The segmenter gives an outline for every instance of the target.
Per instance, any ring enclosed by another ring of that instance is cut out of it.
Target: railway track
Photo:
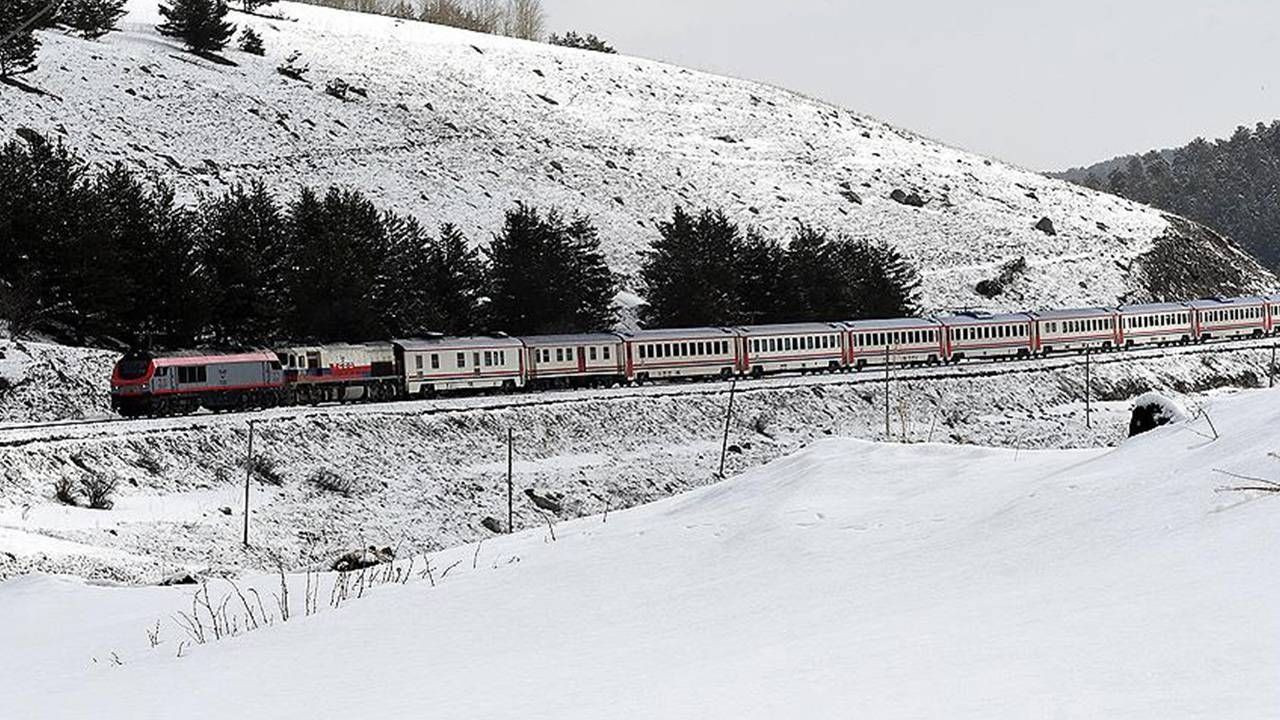
[[[215,426],[245,425],[250,419],[260,423],[283,422],[329,417],[408,417],[475,412],[489,412],[525,408],[653,398],[726,395],[730,390],[730,383],[719,379],[708,382],[679,383],[491,395],[463,396],[389,403],[307,406],[228,414],[207,413],[175,418],[128,419],[112,417],[0,425],[0,448],[74,440],[78,441],[126,435],[189,432]],[[1085,355],[1065,355],[1021,360],[968,361],[954,365],[906,367],[894,366],[890,372],[893,382],[920,382],[1056,372],[1084,365]],[[1095,367],[1175,357],[1272,350],[1280,345],[1280,338],[1264,338],[1184,346],[1116,351],[1091,355]],[[884,382],[884,368],[874,367],[860,372],[804,375],[789,374],[737,381],[736,392],[750,394],[833,385],[873,385]]]

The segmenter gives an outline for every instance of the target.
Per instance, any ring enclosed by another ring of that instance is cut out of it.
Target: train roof
[[[297,345],[281,346],[276,348],[277,351],[291,351],[295,353],[300,352],[324,350],[369,349],[388,350],[392,348],[393,344],[389,342],[368,342],[364,343],[329,343],[306,345]]]
[[[729,338],[736,337],[738,333],[731,329],[722,327],[698,327],[694,328],[641,330],[621,333],[624,338],[635,341],[677,340],[686,339]]]
[[[802,334],[807,333],[825,333],[838,332],[844,328],[838,323],[828,323],[815,322],[811,323],[797,323],[743,326],[735,328],[746,335]]]
[[[1254,305],[1264,302],[1264,298],[1256,296],[1249,296],[1247,297],[1223,298],[1211,298],[1195,300],[1188,302],[1187,305],[1199,309],[1214,309],[1237,306]]]
[[[941,324],[947,326],[979,325],[1021,322],[1028,322],[1033,318],[1025,313],[1006,313],[996,314],[980,312],[969,313],[938,317],[935,319]]]
[[[1180,302],[1165,302],[1163,303],[1148,303],[1123,305],[1118,308],[1122,314],[1158,313],[1167,312],[1181,312],[1190,309],[1188,304]]]
[[[238,363],[276,363],[280,360],[273,352],[265,351],[253,351],[221,353],[204,351],[182,351],[153,356],[152,359],[157,367],[188,365],[198,365]]]
[[[842,324],[847,329],[855,332],[870,331],[882,329],[914,329],[936,327],[940,324],[935,318],[888,318],[886,319],[874,319],[850,321]]]
[[[557,334],[530,336],[521,336],[517,338],[527,346],[616,343],[621,342],[620,336],[612,333],[584,333],[580,334]]]
[[[1096,317],[1109,317],[1115,312],[1115,308],[1097,307],[1080,307],[1082,308],[1059,309],[1040,311],[1029,313],[1032,317],[1044,320],[1054,320]]]
[[[439,337],[395,340],[393,345],[405,351],[437,351],[455,349],[513,348],[522,348],[523,344],[517,339],[503,336],[499,337],[475,336],[462,338],[446,337]]]

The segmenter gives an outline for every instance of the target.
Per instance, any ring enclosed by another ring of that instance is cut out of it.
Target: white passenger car
[[[1034,320],[1039,353],[1046,356],[1063,351],[1109,350],[1121,344],[1118,313],[1113,309],[1103,308],[1077,308],[1075,309],[1053,310],[1030,313]]]
[[[439,393],[477,389],[500,389],[511,391],[525,386],[522,364],[524,346],[518,339],[503,337],[469,337],[465,338],[438,338],[395,341],[397,366],[403,375],[406,393],[411,396],[424,397]]]
[[[641,383],[664,378],[692,378],[729,377],[738,372],[738,333],[725,328],[692,328],[671,330],[643,330],[623,335],[626,353],[627,380]]]
[[[1254,337],[1261,337],[1269,331],[1269,320],[1266,310],[1266,300],[1260,297],[1245,297],[1224,299],[1218,298],[1192,301],[1188,303],[1194,313],[1197,334],[1200,341]]]
[[[1184,303],[1152,303],[1121,306],[1118,310],[1121,321],[1121,329],[1123,344],[1126,348],[1148,345],[1188,344],[1197,338],[1192,308]]]
[[[975,358],[993,358],[1004,359],[1029,357],[1035,353],[1033,326],[1033,320],[1029,315],[1021,313],[1007,314],[992,314],[975,312],[939,318],[937,319],[945,327],[947,355],[953,362]]]
[[[945,359],[943,328],[936,320],[922,318],[903,318],[899,319],[863,320],[845,323],[850,351],[848,361],[854,368],[861,369],[872,365],[897,364],[935,364]]]
[[[610,384],[625,379],[623,340],[613,333],[533,336],[519,338],[525,348],[525,375],[527,384],[534,387],[562,387]]]
[[[845,365],[842,326],[832,323],[806,323],[802,324],[754,326],[738,328],[744,347],[740,370],[744,373],[758,376],[768,373],[791,371],[837,371]]]

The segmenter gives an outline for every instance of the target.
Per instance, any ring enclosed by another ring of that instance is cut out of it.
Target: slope
[[[1276,462],[1265,454],[1279,413],[1274,392],[1256,392],[1220,402],[1214,417],[1221,439],[1194,425],[1169,426],[1110,450],[1020,452],[966,447],[881,445],[835,438],[736,479],[635,510],[560,525],[554,541],[544,529],[438,554],[435,567],[461,565],[453,575],[378,588],[357,603],[174,655],[175,636],[153,652],[116,620],[161,617],[181,606],[182,590],[89,588],[64,580],[31,577],[0,584],[0,638],[14,691],[0,695],[0,713],[7,716],[226,717],[406,716],[461,717],[974,717],[1265,717],[1280,701],[1273,681],[1280,652],[1280,618],[1273,610],[1278,584],[1273,548],[1280,538],[1273,495],[1217,492],[1216,468],[1275,477]]]
[[[122,162],[166,176],[188,197],[259,177],[278,189],[337,183],[363,188],[384,204],[431,222],[453,221],[482,243],[517,200],[584,213],[599,223],[614,268],[629,275],[675,205],[716,207],[781,237],[800,220],[899,246],[924,271],[927,309],[978,305],[1044,307],[1143,299],[1152,293],[1138,268],[1158,237],[1183,234],[1156,211],[962,152],[843,109],[772,87],[643,60],[565,49],[388,18],[288,3],[278,5],[286,20],[236,15],[237,23],[257,29],[267,41],[265,59],[230,50],[234,68],[196,58],[155,32],[156,1],[131,0],[122,31],[95,42],[46,31],[40,70],[28,82],[51,94],[36,95],[1,86],[0,133],[26,127],[53,134],[101,162]],[[1273,280],[1246,257],[1230,248],[1203,261],[1233,270],[1198,293],[1261,289]],[[1030,264],[994,302],[977,295],[973,287],[1019,257]],[[275,69],[293,52],[310,69],[302,83],[279,75]],[[338,77],[366,92],[344,101],[325,93],[326,84]],[[893,201],[894,190],[919,194],[922,208]],[[1054,236],[1034,228],[1046,216],[1056,225]]]

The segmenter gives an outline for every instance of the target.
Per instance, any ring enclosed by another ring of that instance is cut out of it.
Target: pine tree
[[[278,0],[241,0],[242,10],[247,13],[253,13],[262,7],[275,3]]]
[[[161,34],[182,39],[191,51],[197,53],[213,53],[223,48],[235,33],[235,26],[225,21],[228,10],[225,0],[171,0],[170,4],[160,4],[159,12],[166,21],[156,28]]]
[[[568,223],[554,209],[544,216],[532,207],[521,203],[516,209],[508,212],[502,233],[495,236],[488,252],[490,264],[490,321],[495,328],[514,334],[533,334],[603,330],[610,324],[613,280],[600,253],[597,233],[588,221],[579,217]]]
[[[60,144],[51,144],[40,135],[32,134],[23,141],[13,140],[0,148],[0,281],[7,289],[6,315],[13,332],[21,332],[38,327],[54,331],[55,325],[74,329],[75,316],[68,271],[80,254],[76,245],[81,233],[79,222],[83,218],[85,162]]]
[[[480,331],[485,324],[480,303],[486,282],[484,263],[478,251],[470,246],[460,230],[452,224],[445,224],[440,229],[439,236],[431,247],[424,279],[434,290],[434,314],[431,318],[429,328],[451,335],[466,335]]]
[[[743,314],[739,321],[745,324],[762,324],[787,322],[799,317],[792,314],[789,299],[789,288],[785,274],[787,253],[776,241],[766,238],[754,230],[747,230],[737,255],[733,275],[737,283],[736,294],[740,301]]]
[[[125,14],[125,0],[64,0],[58,15],[59,21],[76,31],[84,38],[95,39],[115,30],[118,22]]]
[[[897,250],[885,243],[874,244],[867,241],[842,238],[833,244],[832,257],[837,276],[835,281],[853,291],[848,305],[841,310],[846,319],[910,317],[919,313],[919,295],[920,279],[917,271]]]
[[[320,341],[363,341],[386,337],[389,333],[382,314],[380,290],[387,285],[380,279],[385,270],[389,250],[383,218],[371,201],[357,191],[331,188],[322,199],[311,189],[304,189],[297,200],[289,207],[286,232],[289,244],[288,301],[289,332],[292,336]]]
[[[704,210],[696,219],[681,208],[676,208],[671,220],[659,225],[660,236],[645,257],[640,276],[647,288],[647,307],[642,318],[648,326],[683,327],[737,324],[743,320],[743,308],[734,273],[742,243],[739,229],[720,211]]]
[[[281,339],[280,316],[284,305],[285,267],[285,224],[281,208],[262,183],[254,183],[248,187],[236,186],[222,196],[204,200],[199,209],[200,224],[197,251],[209,279],[210,329],[214,341],[226,345],[260,345]]]
[[[32,29],[32,20],[45,9],[45,4],[32,0],[6,0],[0,3],[0,37],[16,32],[12,38],[0,45],[0,79],[5,79],[32,72],[36,69],[39,42]]]
[[[240,39],[239,46],[242,51],[254,55],[261,56],[265,55],[265,48],[261,37],[252,27],[246,27],[243,32]]]

